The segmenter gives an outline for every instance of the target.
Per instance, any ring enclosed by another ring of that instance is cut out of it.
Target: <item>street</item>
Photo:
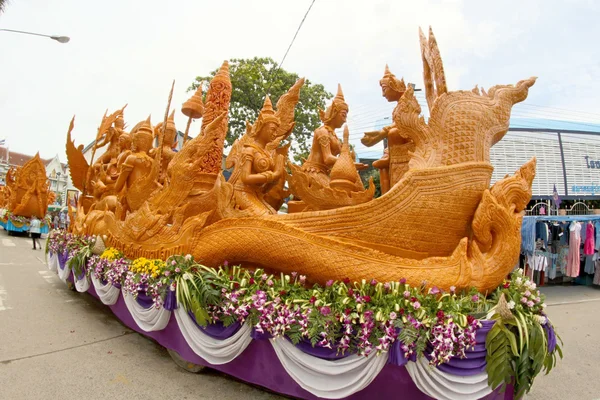
[[[123,326],[104,305],[89,295],[70,291],[55,274],[46,268],[43,250],[32,251],[30,238],[9,236],[0,229],[0,399],[59,399],[83,397],[90,399],[275,399],[280,397],[212,371],[191,374],[176,366],[164,348]],[[592,287],[549,287],[542,291],[547,294],[548,312],[564,342],[564,358],[549,376],[538,376],[528,399],[600,399],[600,311],[600,290]]]

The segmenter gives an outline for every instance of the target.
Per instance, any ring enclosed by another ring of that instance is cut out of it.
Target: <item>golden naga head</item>
[[[252,127],[250,134],[251,137],[256,137],[260,131],[270,123],[274,124],[275,128],[279,127],[280,123],[280,119],[276,116],[269,96],[267,95],[265,99],[264,104],[255,123]]]
[[[382,95],[389,101],[397,101],[403,95],[407,88],[405,83],[403,79],[398,79],[389,69],[388,65],[386,64],[383,78],[379,82],[382,89]]]
[[[346,121],[346,117],[349,110],[348,104],[345,101],[341,86],[342,85],[338,84],[338,90],[336,95],[333,100],[331,105],[327,108],[325,112],[320,109],[320,117],[322,122],[326,124],[331,122],[340,114],[340,122],[337,127],[341,127]]]

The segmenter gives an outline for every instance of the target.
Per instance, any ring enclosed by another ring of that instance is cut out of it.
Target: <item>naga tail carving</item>
[[[476,211],[472,222],[473,240],[469,256],[472,263],[472,272],[475,285],[483,290],[493,290],[502,279],[511,272],[518,260],[521,238],[522,211],[528,203],[532,194],[531,186],[535,175],[536,160],[535,157],[519,169],[515,175],[498,181],[490,190],[486,190]]]

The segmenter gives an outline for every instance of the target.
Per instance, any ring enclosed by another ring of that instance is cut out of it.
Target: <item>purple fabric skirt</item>
[[[194,353],[185,340],[178,327],[174,314],[164,330],[155,332],[144,332],[137,325],[130,314],[124,302],[122,294],[120,294],[117,303],[109,307],[120,321],[128,327],[137,332],[151,338],[164,347],[176,351],[185,360],[192,363],[212,368],[252,384],[261,386],[284,395],[305,399],[318,399],[314,395],[301,388],[285,371],[268,340],[253,340],[240,356],[229,363],[222,365],[211,365]],[[352,399],[362,399],[369,400],[378,398],[395,399],[427,400],[431,398],[420,391],[413,382],[405,367],[388,363],[370,385],[364,389],[347,398]],[[512,392],[509,388],[505,393],[494,392],[484,398],[490,400],[513,400]],[[210,331],[220,327],[214,327],[202,330],[207,333],[216,336],[220,335],[218,331]],[[92,296],[99,298],[92,284],[88,291]]]

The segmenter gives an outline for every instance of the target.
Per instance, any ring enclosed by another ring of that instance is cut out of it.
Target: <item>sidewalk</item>
[[[534,383],[533,390],[525,398],[535,400],[565,400],[569,399],[586,400],[600,400],[600,339],[600,287],[592,286],[547,286],[541,288],[542,293],[546,295],[547,313],[564,343],[563,350],[564,358],[558,361],[556,368],[547,376],[539,374]]]

